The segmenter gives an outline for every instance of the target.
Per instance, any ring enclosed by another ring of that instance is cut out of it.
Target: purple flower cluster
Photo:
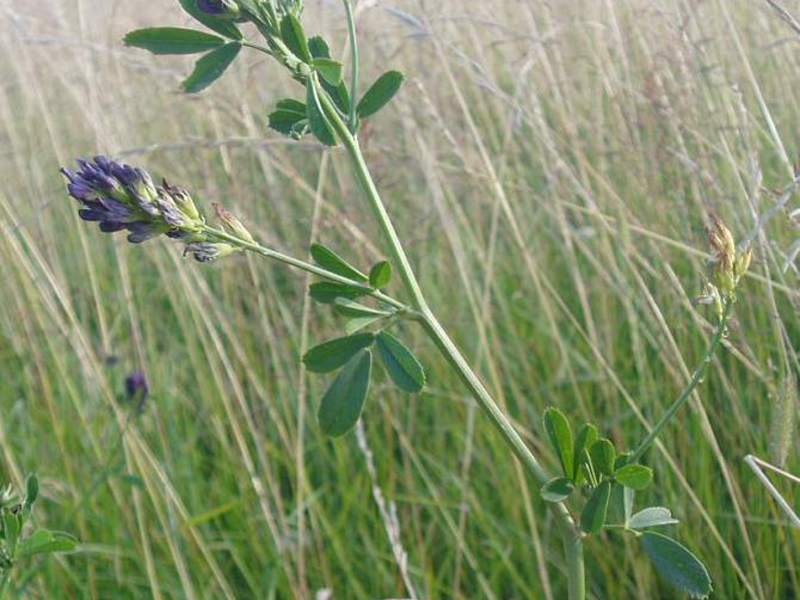
[[[79,215],[85,221],[98,222],[101,231],[110,233],[123,230],[128,230],[128,240],[133,243],[140,243],[164,233],[173,238],[183,238],[202,222],[191,198],[184,190],[168,185],[165,181],[163,186],[155,186],[152,177],[144,170],[98,155],[93,161],[77,160],[79,168],[75,171],[65,168],[61,170],[69,182],[67,186],[70,195],[81,204]]]
[[[84,220],[98,223],[102,232],[128,231],[127,239],[133,243],[140,243],[163,233],[186,244],[186,254],[192,254],[198,262],[212,262],[243,249],[220,240],[210,233],[190,194],[185,190],[164,181],[161,186],[156,186],[151,176],[144,170],[98,155],[92,160],[79,159],[77,170],[61,169],[68,181],[68,193],[80,203],[79,215]],[[221,207],[216,208],[224,231],[239,238],[246,244],[255,241],[239,220]]]

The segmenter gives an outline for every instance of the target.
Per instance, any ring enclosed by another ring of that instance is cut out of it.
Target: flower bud
[[[239,19],[242,15],[239,5],[233,0],[197,0],[197,6],[201,11],[216,17],[231,19]]]
[[[224,229],[229,233],[243,240],[251,243],[255,242],[254,238],[237,217],[220,205],[218,204],[213,204],[218,217],[221,221]]]
[[[198,221],[202,221],[201,216],[191,196],[187,190],[179,187],[170,185],[165,179],[163,182],[163,190],[169,195],[180,210],[191,220]]]
[[[229,244],[224,243],[206,242],[193,242],[186,245],[184,254],[192,254],[195,259],[199,262],[204,263],[212,262],[230,255],[236,253],[238,249]]]

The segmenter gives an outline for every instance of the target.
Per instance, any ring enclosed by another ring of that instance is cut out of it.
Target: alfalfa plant
[[[586,598],[583,538],[608,530],[636,536],[661,575],[692,597],[704,597],[711,592],[711,579],[701,561],[675,540],[654,529],[677,523],[668,509],[656,506],[633,512],[635,493],[653,483],[652,468],[639,463],[643,455],[698,385],[725,332],[737,284],[749,261],[748,252],[737,252],[730,233],[716,220],[709,233],[716,256],[715,277],[701,300],[716,307],[717,328],[705,357],[685,391],[648,435],[629,453],[621,452],[589,422],[574,435],[566,417],[555,408],[546,411],[543,425],[560,461],[561,474],[554,479],[539,462],[462,355],[429,306],[362,154],[358,135],[363,121],[374,117],[400,90],[404,77],[398,71],[387,71],[360,96],[358,43],[352,2],[345,0],[350,48],[349,78],[342,62],[332,56],[329,45],[321,36],[308,37],[301,21],[302,0],[179,0],[183,9],[215,33],[174,27],[141,29],[127,34],[125,44],[160,54],[202,54],[190,76],[183,83],[184,92],[197,93],[219,79],[244,47],[265,54],[283,66],[303,90],[299,97],[282,99],[269,117],[270,128],[295,140],[311,135],[326,147],[344,148],[366,199],[384,235],[390,258],[362,270],[333,250],[315,243],[310,250],[313,262],[295,258],[260,243],[242,222],[222,207],[216,206],[218,225],[211,225],[186,190],[165,182],[158,186],[147,172],[104,157],[79,161],[78,171],[64,169],[70,194],[81,204],[80,217],[97,222],[103,232],[127,231],[130,242],[138,243],[163,234],[184,243],[185,251],[204,263],[246,250],[316,275],[320,279],[309,288],[312,299],[346,316],[345,335],[312,348],[302,359],[310,372],[336,374],[319,403],[318,418],[321,429],[330,436],[342,436],[354,426],[363,411],[376,354],[393,382],[406,393],[419,393],[425,385],[425,371],[413,351],[389,331],[398,323],[408,320],[422,327],[518,458],[541,487],[542,497],[550,503],[564,545],[568,595],[571,600]],[[402,300],[390,294],[393,272],[398,274],[407,298]],[[256,42],[246,38],[240,26],[253,26],[262,39]]]
[[[34,556],[73,551],[77,546],[77,540],[71,534],[43,529],[35,529],[31,532],[27,526],[31,518],[32,509],[39,495],[39,483],[37,477],[31,473],[26,480],[25,496],[21,498],[15,493],[11,485],[0,489],[0,600],[14,593],[12,575]]]

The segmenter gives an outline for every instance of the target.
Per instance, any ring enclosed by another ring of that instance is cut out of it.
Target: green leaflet
[[[230,42],[210,52],[199,59],[196,64],[193,72],[182,84],[183,90],[187,93],[198,93],[210,85],[220,77],[235,59],[242,47],[240,43],[236,42]]]
[[[614,473],[614,477],[618,483],[626,487],[639,491],[646,489],[652,481],[653,477],[653,472],[651,468],[637,464],[630,464],[622,467]]]
[[[410,350],[395,337],[388,333],[382,331],[377,337],[377,346],[381,357],[391,378],[398,387],[409,393],[416,393],[422,390],[426,381],[424,369],[418,360]]]
[[[306,63],[310,63],[312,58],[307,39],[302,25],[296,16],[290,13],[283,17],[280,24],[281,35],[284,42],[289,49],[301,60]]]
[[[580,520],[581,529],[587,533],[596,533],[601,530],[606,521],[612,483],[606,479],[596,488],[583,509]]]
[[[321,344],[309,350],[304,356],[302,360],[308,370],[317,373],[325,373],[333,371],[343,366],[356,354],[361,350],[372,345],[375,339],[374,333],[365,333],[338,338]]]
[[[69,534],[60,532],[41,529],[36,531],[29,537],[19,542],[16,555],[17,558],[26,558],[38,554],[60,552],[68,552],[74,550],[77,546],[78,542],[76,538]]]
[[[332,437],[337,437],[346,433],[354,426],[361,414],[368,391],[372,365],[372,354],[368,349],[364,349],[354,356],[339,373],[322,398],[318,414],[318,420],[323,433]]]
[[[369,282],[372,287],[378,289],[386,287],[390,283],[392,275],[392,269],[391,264],[387,261],[381,261],[373,266],[369,274]]]
[[[571,480],[565,477],[558,477],[550,480],[542,486],[540,492],[543,500],[554,503],[561,502],[567,499],[574,490],[574,486]]]
[[[123,40],[126,46],[144,49],[156,54],[190,54],[210,51],[225,44],[225,38],[199,31],[190,29],[170,27],[159,27],[134,30],[128,33]]]
[[[610,440],[604,438],[596,441],[589,449],[589,454],[591,458],[592,464],[596,472],[603,475],[610,476],[614,473],[614,464],[616,456],[616,452],[614,447]]]
[[[545,410],[543,420],[544,428],[550,440],[552,447],[556,452],[560,461],[563,473],[567,477],[572,477],[574,470],[574,448],[572,432],[569,424],[563,413],[555,407],[551,407]]]
[[[643,529],[651,527],[677,524],[680,522],[673,517],[671,511],[667,508],[658,506],[654,506],[643,509],[629,517],[627,526],[634,529]]]
[[[368,277],[356,268],[350,264],[333,251],[322,244],[315,243],[311,245],[310,251],[312,257],[317,264],[327,270],[349,279],[366,282],[368,281]]]
[[[376,113],[384,107],[396,94],[399,90],[404,80],[403,74],[397,71],[390,71],[380,76],[364,95],[357,106],[357,112],[360,118],[364,118],[368,117]]]
[[[320,142],[328,146],[335,146],[337,142],[336,136],[334,131],[323,111],[314,81],[315,77],[310,75],[307,82],[307,114],[311,131]]]
[[[338,61],[328,58],[321,57],[312,59],[312,65],[326,82],[333,86],[337,86],[342,80],[343,65]]]
[[[664,579],[683,592],[694,598],[705,598],[712,592],[712,581],[704,564],[690,551],[674,539],[653,531],[646,531],[640,537],[644,550],[652,561],[657,571]]]
[[[572,479],[576,484],[581,482],[585,478],[581,467],[589,460],[588,455],[588,450],[598,438],[598,430],[592,423],[585,423],[578,432],[575,438],[573,458],[574,462]]]
[[[333,304],[338,298],[353,299],[366,295],[370,290],[363,288],[325,281],[312,284],[309,289],[310,295],[315,301],[324,304]]]

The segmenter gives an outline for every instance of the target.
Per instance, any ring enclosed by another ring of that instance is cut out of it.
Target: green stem
[[[343,0],[347,16],[349,39],[350,39],[352,63],[351,70],[350,104],[349,121],[350,131],[355,132],[356,130],[358,89],[360,66],[360,58],[355,19],[353,8],[351,0]]]
[[[389,243],[390,252],[408,292],[413,297],[413,305],[420,312],[419,320],[446,360],[457,374],[516,456],[541,485],[550,478],[507,417],[502,411],[432,312],[428,305],[395,229],[372,178],[357,141],[339,115],[331,99],[323,90],[319,88],[318,93],[325,113],[346,149],[354,165],[358,180],[367,196],[371,207]],[[565,548],[570,600],[583,600],[585,596],[585,575],[581,534],[564,503],[552,504]]]
[[[204,226],[202,231],[208,235],[218,240],[227,242],[237,247],[283,263],[310,273],[333,282],[363,289],[365,294],[373,297],[402,311],[409,311],[409,307],[382,292],[360,282],[342,276],[318,266],[290,256],[252,241],[247,240],[231,234],[223,230],[208,226]]]
[[[688,402],[693,392],[702,381],[727,329],[727,324],[733,302],[733,297],[726,297],[723,304],[723,310],[716,329],[706,352],[700,364],[695,370],[689,383],[678,398],[669,408],[631,455],[629,459],[630,463],[636,462],[654,442],[684,404]]]

